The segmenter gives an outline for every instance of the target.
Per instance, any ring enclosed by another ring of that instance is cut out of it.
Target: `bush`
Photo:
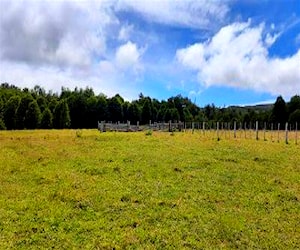
[[[76,136],[77,138],[81,138],[83,133],[82,134],[82,130],[76,130]]]
[[[145,134],[147,136],[151,136],[152,134],[152,130],[148,130]]]

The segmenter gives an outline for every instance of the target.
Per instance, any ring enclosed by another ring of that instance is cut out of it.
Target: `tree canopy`
[[[42,87],[36,86],[32,89],[25,88],[21,89],[13,85],[6,83],[0,84],[0,129],[32,129],[41,128],[45,129],[58,128],[71,128],[75,129],[80,128],[93,128],[97,127],[97,121],[126,122],[128,119],[133,125],[140,121],[140,124],[147,124],[150,122],[176,121],[189,122],[193,121],[202,122],[204,121],[212,124],[217,121],[224,122],[231,122],[236,121],[241,123],[254,124],[256,120],[261,123],[265,122],[282,123],[289,122],[293,123],[300,122],[300,97],[297,95],[291,97],[290,101],[286,103],[282,96],[279,96],[274,104],[262,106],[238,107],[234,106],[221,108],[217,107],[213,104],[209,104],[204,107],[199,107],[189,99],[180,95],[175,96],[165,100],[159,100],[140,94],[137,99],[130,102],[125,100],[118,94],[110,98],[103,94],[96,95],[91,88],[80,89],[76,88],[72,90],[62,87],[60,94],[45,91]]]

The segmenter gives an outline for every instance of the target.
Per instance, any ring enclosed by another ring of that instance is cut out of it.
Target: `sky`
[[[32,88],[37,84],[47,91],[60,92],[62,86],[70,89],[91,87],[96,94],[103,93],[109,97],[118,93],[125,99],[129,101],[137,99],[140,93],[161,100],[180,94],[200,106],[213,103],[217,106],[243,105],[275,102],[277,96],[282,95],[286,101],[296,94],[300,95],[300,0],[135,0],[70,0],[66,1],[30,0],[0,0],[0,83],[6,82],[22,88]]]

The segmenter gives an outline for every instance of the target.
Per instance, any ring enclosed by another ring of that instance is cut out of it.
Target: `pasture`
[[[218,142],[213,133],[190,132],[180,133],[154,132],[118,133],[114,132],[100,133],[96,130],[37,130],[35,131],[0,131],[0,249],[175,249],[206,249],[259,248],[294,249],[300,246],[300,146],[294,143],[272,142],[269,135],[266,141],[247,138],[243,136],[222,138]]]

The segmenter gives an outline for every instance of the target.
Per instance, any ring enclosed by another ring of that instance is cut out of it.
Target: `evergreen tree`
[[[180,117],[178,110],[175,108],[170,108],[166,110],[164,119],[166,122],[170,121],[174,122],[179,121]]]
[[[136,124],[138,120],[140,123],[141,119],[141,110],[137,102],[134,102],[129,106],[128,111],[128,121],[129,119],[132,123]]]
[[[107,120],[108,116],[108,104],[106,96],[104,94],[100,94],[97,98],[97,117],[98,121],[103,121]]]
[[[20,97],[16,95],[11,97],[10,98],[6,104],[4,110],[4,121],[6,128],[10,130],[12,129],[16,129],[17,116],[17,112],[20,102]]]
[[[290,114],[289,119],[289,123],[294,123],[292,124],[298,123],[299,128],[300,126],[300,109],[296,109],[293,113]]]
[[[185,107],[183,110],[183,121],[188,122],[192,121],[193,119],[193,117],[188,108]]]
[[[51,129],[53,126],[53,116],[49,108],[47,108],[43,111],[41,121],[41,128],[44,129]]]
[[[65,99],[61,99],[63,100],[59,101],[55,109],[54,116],[54,124],[55,128],[61,129],[65,128],[69,128],[71,124],[71,120],[70,117],[68,104],[66,100]]]
[[[287,109],[286,104],[282,96],[279,96],[276,101],[273,108],[272,113],[272,121],[278,123],[280,123],[282,127],[284,123],[287,122]]]
[[[41,113],[38,105],[36,100],[34,100],[29,104],[28,109],[26,112],[25,127],[29,129],[35,129],[39,127],[41,120]]]
[[[24,129],[25,127],[26,114],[28,110],[29,106],[30,103],[34,100],[31,94],[27,93],[28,94],[23,95],[21,99],[20,104],[17,111],[16,116],[17,116],[16,125],[17,129]]]
[[[45,97],[43,96],[38,96],[37,101],[39,107],[41,112],[43,112],[47,107],[47,101]]]
[[[291,114],[298,109],[300,109],[300,96],[298,95],[293,96],[290,100],[290,101],[287,106],[288,106],[288,110],[289,114]]]
[[[123,119],[123,104],[122,100],[119,95],[117,95],[108,100],[108,106],[109,118],[112,122],[116,122],[124,120]]]
[[[149,98],[145,98],[144,104],[143,104],[141,117],[142,119],[142,124],[148,124],[152,117],[152,110],[151,99]]]

